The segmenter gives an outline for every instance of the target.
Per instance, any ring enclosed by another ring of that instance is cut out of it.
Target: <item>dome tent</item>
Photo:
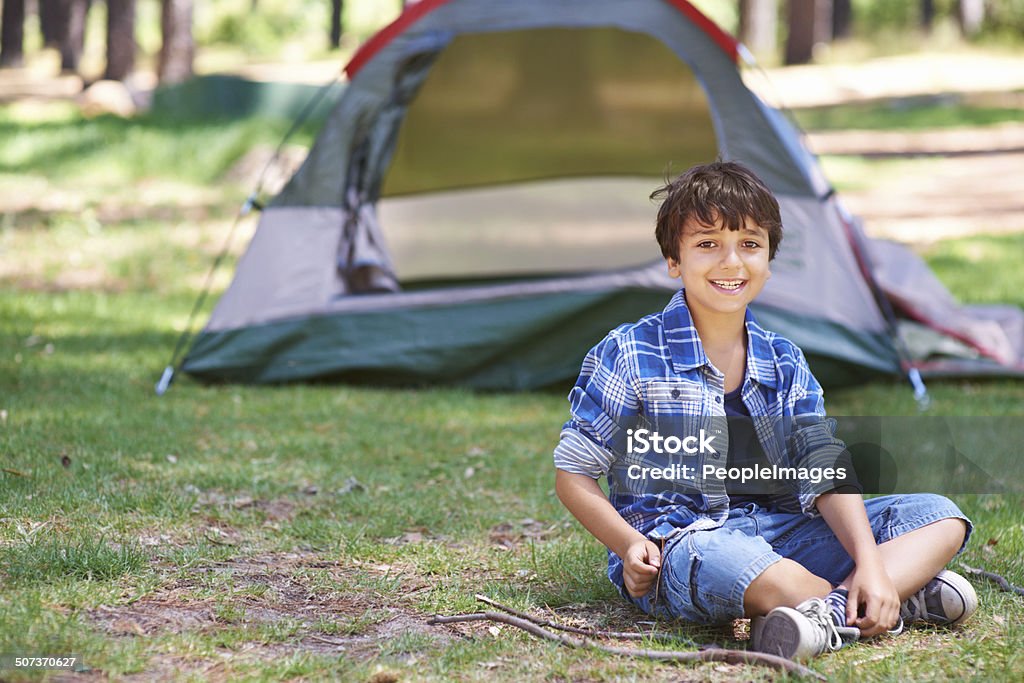
[[[959,308],[919,259],[904,248],[867,239],[836,196],[791,125],[744,86],[736,63],[740,46],[685,0],[516,0],[422,0],[368,42],[345,68],[350,80],[301,168],[267,207],[231,284],[183,360],[183,369],[199,379],[257,382],[331,378],[402,384],[440,383],[489,388],[530,388],[575,378],[585,351],[616,325],[661,309],[679,284],[668,277],[653,236],[655,208],[646,198],[667,174],[719,157],[749,165],[777,194],[786,235],[773,266],[773,276],[752,308],[762,325],[798,343],[822,383],[832,385],[917,367],[924,373],[1020,373],[1024,367],[1024,316],[1015,308]]]

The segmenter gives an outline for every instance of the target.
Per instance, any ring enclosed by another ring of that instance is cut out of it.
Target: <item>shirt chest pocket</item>
[[[650,419],[669,416],[698,416],[702,411],[702,407],[704,391],[702,385],[698,382],[679,380],[668,381],[660,380],[649,381],[645,386],[645,412]]]

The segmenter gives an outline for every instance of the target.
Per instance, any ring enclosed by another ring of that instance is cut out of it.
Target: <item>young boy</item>
[[[648,613],[710,624],[752,616],[752,648],[791,658],[805,658],[918,621],[957,626],[977,608],[976,592],[964,578],[943,568],[965,545],[973,525],[950,500],[930,493],[864,499],[857,493],[843,493],[845,449],[834,436],[835,423],[825,418],[822,391],[798,347],[758,325],[748,308],[770,277],[769,265],[783,237],[778,201],[752,171],[733,161],[693,167],[651,196],[662,200],[655,233],[671,275],[683,284],[663,311],[615,329],[586,355],[578,381],[569,395],[572,412],[554,452],[557,494],[565,506],[609,551],[608,575],[623,596]],[[788,475],[754,490],[735,479],[740,464]],[[610,493],[606,498],[596,481],[606,475]]]

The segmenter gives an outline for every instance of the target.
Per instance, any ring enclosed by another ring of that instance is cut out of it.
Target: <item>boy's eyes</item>
[[[761,248],[761,243],[754,240],[744,240],[741,244],[744,248],[753,249]],[[717,242],[706,240],[698,243],[696,246],[702,249],[711,249],[717,247]]]

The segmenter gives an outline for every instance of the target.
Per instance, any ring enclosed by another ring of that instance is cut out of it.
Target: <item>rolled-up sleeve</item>
[[[614,460],[614,453],[594,443],[576,428],[566,426],[561,433],[560,440],[554,452],[555,468],[572,473],[585,475],[596,480],[607,474]]]
[[[617,337],[614,332],[588,352],[584,360],[580,375],[569,395],[571,418],[564,426],[559,443],[554,452],[555,467],[596,478],[606,474],[617,456],[625,451],[628,429],[635,425],[640,409],[640,403]]]

